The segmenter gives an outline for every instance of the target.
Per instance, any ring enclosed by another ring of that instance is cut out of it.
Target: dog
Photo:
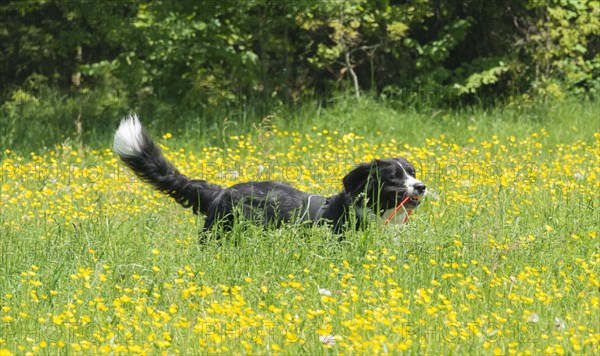
[[[269,181],[240,183],[226,188],[198,179],[191,179],[179,172],[163,155],[161,151],[142,126],[137,116],[133,114],[122,120],[114,138],[114,150],[123,162],[142,180],[148,183],[158,190],[170,196],[184,208],[191,208],[194,214],[201,214],[205,216],[204,231],[209,231],[220,223],[226,229],[230,229],[235,222],[234,212],[237,208],[242,217],[262,225],[278,227],[285,223],[299,223],[326,224],[332,227],[334,233],[340,233],[346,228],[358,229],[373,216],[385,217],[392,216],[400,202],[404,202],[404,209],[411,210],[417,207],[427,192],[426,185],[417,179],[415,169],[405,158],[377,159],[371,162],[359,164],[342,179],[343,190],[337,194],[327,197],[300,191],[285,183]]]

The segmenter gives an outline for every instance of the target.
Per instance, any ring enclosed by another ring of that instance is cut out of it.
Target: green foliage
[[[490,102],[518,96],[563,98],[568,95],[597,94],[600,87],[600,6],[598,0],[522,0],[509,3],[472,1],[410,0],[399,3],[386,0],[317,1],[275,2],[266,0],[205,2],[143,1],[113,2],[49,0],[45,1],[12,1],[1,4],[0,41],[1,122],[7,135],[1,139],[3,144],[11,144],[26,137],[27,126],[16,127],[31,119],[44,126],[71,128],[81,113],[94,118],[84,125],[84,131],[102,128],[109,121],[101,115],[128,109],[171,118],[197,116],[214,123],[228,117],[232,122],[244,121],[249,115],[266,116],[281,106],[296,105],[303,98],[329,99],[341,91],[352,90],[356,96],[371,92],[407,105],[438,106],[461,103]],[[51,114],[37,114],[36,105]],[[34,82],[45,90],[31,88]],[[39,101],[25,100],[30,94]]]
[[[540,94],[558,98],[563,97],[570,91],[577,93],[589,91],[597,94],[600,89],[600,42],[597,38],[600,34],[600,2],[592,0],[546,0],[542,1],[531,0],[528,5],[535,12],[536,16],[522,19],[524,39],[519,43],[531,57],[531,62],[527,63],[532,68],[534,82],[533,89]]]
[[[509,71],[509,67],[501,60],[493,59],[487,59],[479,58],[473,62],[475,63],[468,64],[468,66],[479,68],[488,68],[480,72],[476,72],[468,76],[463,84],[458,83],[454,85],[460,95],[467,94],[475,94],[482,86],[489,85],[496,83],[500,80],[501,75]],[[496,65],[490,67],[490,63],[496,63]]]
[[[83,88],[79,91],[65,94],[48,84],[46,78],[35,74],[26,82],[24,86],[9,93],[9,98],[0,105],[0,147],[24,151],[31,151],[61,143],[66,140],[73,138],[80,144],[89,143],[91,138],[103,138],[112,133],[106,127],[112,127],[115,119],[127,113],[129,103],[121,98],[117,92],[111,90],[103,91],[98,90],[93,91]]]

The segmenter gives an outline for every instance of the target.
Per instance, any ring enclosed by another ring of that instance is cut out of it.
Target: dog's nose
[[[425,194],[424,193],[426,189],[426,185],[424,183],[420,182],[413,184],[413,188],[416,190],[419,195]]]

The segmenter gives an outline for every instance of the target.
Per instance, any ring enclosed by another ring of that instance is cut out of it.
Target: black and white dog
[[[165,158],[160,150],[143,128],[135,114],[123,119],[115,135],[114,150],[125,164],[141,179],[160,191],[172,197],[185,208],[192,208],[195,214],[201,213],[206,216],[204,231],[209,230],[218,223],[223,223],[225,227],[230,228],[234,222],[234,209],[239,208],[243,217],[265,226],[285,223],[306,222],[331,224],[335,233],[339,233],[345,228],[358,228],[371,216],[387,217],[403,201],[408,198],[404,205],[404,209],[414,209],[420,204],[420,200],[426,193],[426,185],[415,178],[415,169],[407,160],[401,157],[389,159],[380,159],[367,163],[361,163],[343,178],[343,191],[330,197],[305,193],[284,183],[276,182],[249,182],[236,184],[226,188],[201,180],[191,179],[181,173]]]

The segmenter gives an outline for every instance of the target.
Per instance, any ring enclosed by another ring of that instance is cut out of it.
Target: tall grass
[[[599,242],[600,134],[598,106],[588,101],[456,111],[400,111],[367,99],[359,103],[343,100],[326,106],[308,105],[292,113],[278,112],[260,123],[220,124],[207,128],[192,120],[174,130],[159,129],[159,118],[141,118],[165,149],[165,153],[184,173],[225,185],[252,179],[288,179],[299,188],[326,195],[339,190],[341,177],[354,164],[377,157],[406,156],[417,165],[420,178],[427,183],[431,195],[404,226],[386,226],[374,221],[365,231],[347,232],[341,242],[325,228],[289,226],[274,231],[242,223],[218,241],[197,242],[201,220],[127,174],[110,150],[110,132],[82,147],[66,144],[30,155],[26,152],[5,152],[2,160],[0,298],[0,350],[5,353],[333,353],[471,353],[588,354],[600,352],[599,316],[600,260]],[[258,172],[259,165],[273,170]]]

